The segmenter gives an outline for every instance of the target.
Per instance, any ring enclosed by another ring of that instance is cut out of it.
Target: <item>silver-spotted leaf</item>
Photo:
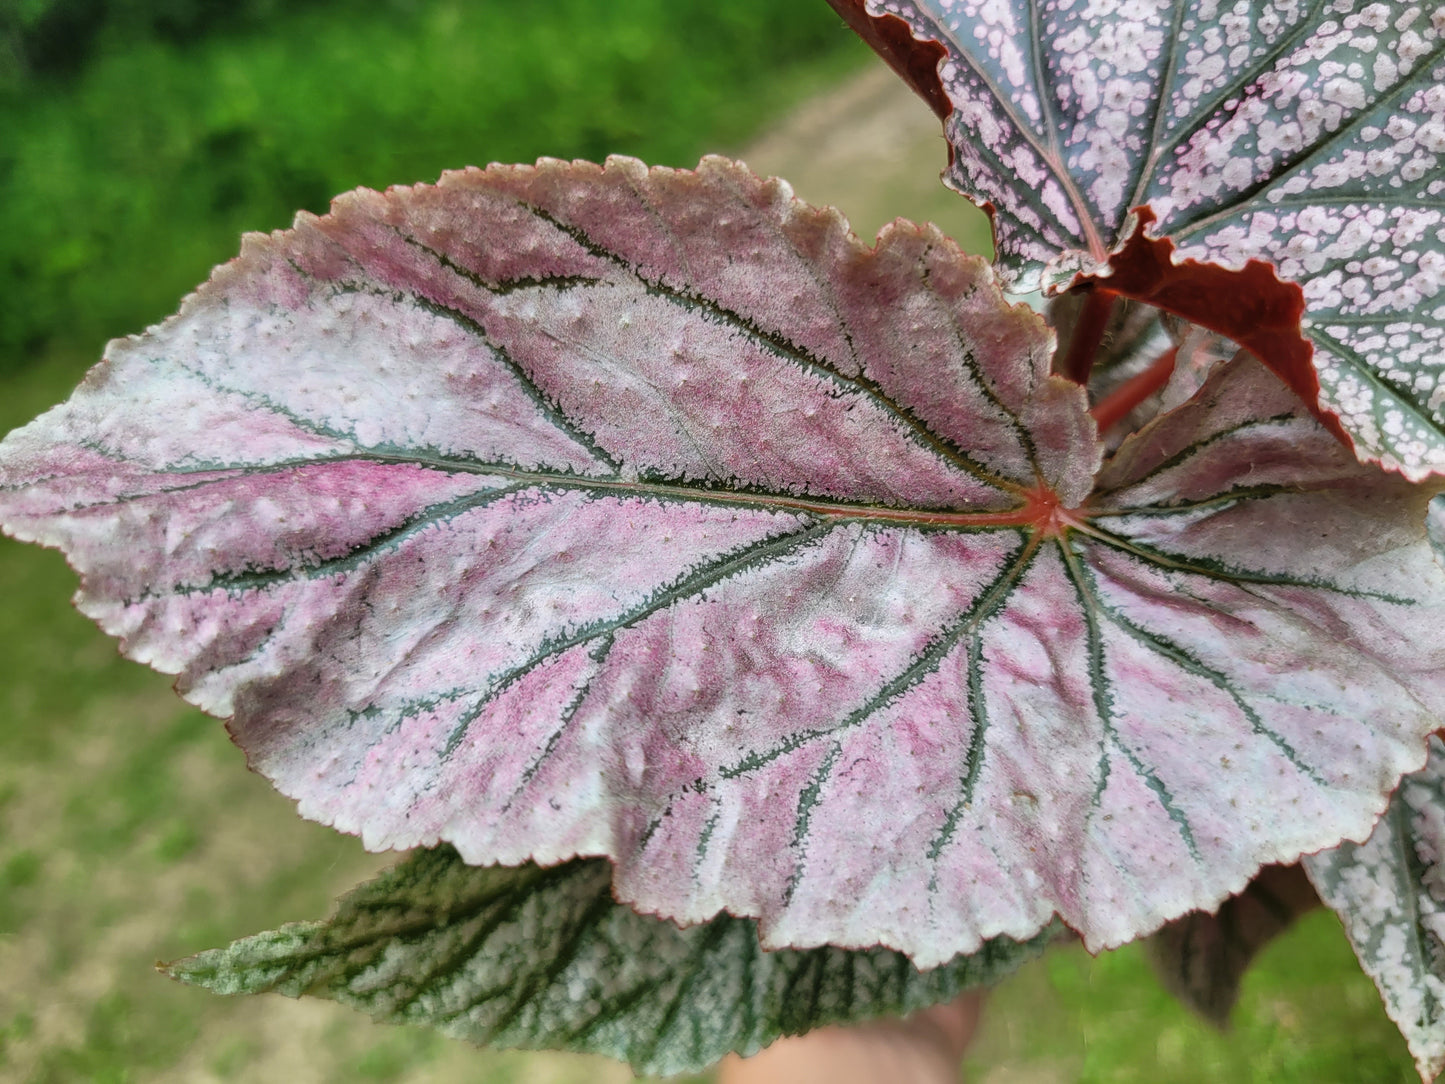
[[[254,238],[169,323],[114,347],[73,398],[0,444],[0,517],[13,534],[63,548],[84,577],[79,603],[137,658],[175,674],[187,699],[225,717],[252,762],[308,815],[388,849],[450,841],[474,865],[611,856],[620,900],[687,924],[727,911],[757,918],[765,947],[888,946],[932,967],[998,936],[1029,939],[1060,913],[1094,948],[1115,945],[1239,889],[1258,867],[1366,834],[1400,775],[1418,767],[1445,693],[1445,578],[1425,539],[1425,493],[1355,462],[1259,366],[1234,366],[1104,464],[1080,386],[1050,375],[1050,337],[1033,312],[1004,304],[987,268],[932,231],[898,223],[867,249],[836,214],[796,203],[786,187],[714,158],[693,172],[549,162],[448,175],[439,186],[352,194],[288,232]]]
[[[1316,395],[1363,455],[1417,478],[1445,472],[1445,7],[1411,0],[1243,0],[1232,5],[1205,0],[831,0],[930,100],[950,102],[945,124],[953,154],[945,178],[954,188],[992,205],[1001,272],[1019,289],[1096,273],[1127,293],[1165,305],[1254,349],[1312,402]],[[905,64],[891,18],[902,19],[928,46]],[[1127,245],[1141,224],[1171,246]],[[1306,309],[1301,329],[1288,284],[1301,286]],[[1194,260],[1239,273],[1233,278],[1205,272]],[[937,42],[944,48],[935,74],[926,69]]]
[[[1445,744],[1432,736],[1427,767],[1407,777],[1371,836],[1362,845],[1350,842],[1304,860],[1305,867],[1322,900],[1339,915],[1360,962],[1380,990],[1387,1012],[1404,1036],[1424,1082],[1433,1081],[1445,1068]]]
[[[610,895],[611,869],[605,860],[579,860],[546,869],[466,866],[450,847],[413,853],[390,871],[349,893],[326,921],[290,924],[166,966],[172,977],[225,994],[274,992],[332,998],[387,1022],[428,1025],[456,1038],[493,1046],[597,1053],[627,1061],[639,1073],[669,1074],[702,1069],[732,1051],[750,1055],[780,1037],[827,1025],[906,1013],[950,999],[971,986],[992,984],[1043,950],[1053,930],[1023,944],[1000,937],[975,954],[923,972],[895,951],[835,949],[761,951],[755,922],[726,915],[686,929],[617,904]]]

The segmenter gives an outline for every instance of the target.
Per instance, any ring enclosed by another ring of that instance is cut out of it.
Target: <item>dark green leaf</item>
[[[227,994],[270,992],[331,998],[367,1012],[381,1021],[430,1025],[451,1036],[490,1045],[599,1053],[625,1060],[640,1072],[667,1074],[704,1068],[733,1050],[751,1054],[779,1037],[824,1025],[911,1011],[950,999],[968,987],[996,981],[1043,950],[1053,929],[1026,943],[996,937],[975,954],[920,972],[902,954],[886,950],[846,951],[830,947],[764,952],[753,920],[724,916],[686,929],[615,903],[610,893],[611,867],[606,860],[578,860],[554,867],[467,867],[450,847],[415,852],[378,879],[351,892],[328,921],[291,924],[164,967],[176,979]]]

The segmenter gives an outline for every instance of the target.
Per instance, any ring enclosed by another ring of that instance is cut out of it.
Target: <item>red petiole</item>
[[[1096,358],[1102,345],[1114,307],[1119,297],[1116,292],[1096,286],[1088,292],[1080,310],[1061,374],[1080,384],[1086,384]]]
[[[1128,416],[1134,409],[1166,385],[1175,368],[1178,352],[1176,347],[1167,351],[1141,372],[1130,378],[1094,406],[1091,411],[1101,435]]]

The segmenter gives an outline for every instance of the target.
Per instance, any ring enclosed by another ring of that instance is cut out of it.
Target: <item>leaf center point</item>
[[[1024,494],[1025,504],[1019,516],[1039,538],[1060,537],[1068,528],[1081,526],[1083,517],[1079,509],[1067,509],[1063,507],[1057,493],[1045,484],[1041,483]]]

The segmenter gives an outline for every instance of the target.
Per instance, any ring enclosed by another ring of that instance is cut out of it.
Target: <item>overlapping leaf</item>
[[[288,925],[170,965],[165,970],[176,978],[226,994],[271,992],[332,998],[387,1022],[431,1025],[454,1037],[495,1046],[599,1053],[627,1061],[639,1073],[668,1074],[702,1069],[732,1051],[751,1054],[778,1038],[826,1025],[906,1013],[950,999],[969,987],[994,983],[1043,950],[1050,934],[1022,944],[1004,938],[931,971],[918,971],[898,952],[833,949],[761,951],[755,922],[726,915],[688,929],[634,912],[612,900],[610,866],[603,860],[580,860],[547,869],[466,866],[449,847],[415,853],[378,879],[351,892],[328,921]]]
[[[1119,288],[1171,308],[1256,350],[1312,402],[1315,390],[1309,347],[1290,347],[1298,326],[1288,289],[1252,259],[1269,262],[1286,283],[1300,284],[1307,307],[1304,323],[1324,406],[1336,415],[1361,454],[1416,477],[1445,472],[1445,8],[1409,0],[1245,0],[1231,5],[1177,0],[866,0],[831,0],[867,37],[881,39],[872,17],[896,16],[947,51],[934,82],[917,65],[899,65],[928,96],[952,103],[946,124],[953,154],[946,178],[954,187],[992,205],[1001,269],[1017,287],[1068,281],[1078,271],[1107,274]],[[1167,259],[1141,243],[1124,250],[1143,206],[1156,218],[1149,232],[1178,246]],[[1204,261],[1241,272],[1240,280],[1209,276],[1185,261]]]
[[[898,224],[865,249],[839,219],[720,159],[682,173],[615,159],[608,168],[554,163],[451,174],[440,186],[354,194],[286,233],[255,238],[164,326],[115,346],[73,398],[0,444],[0,516],[12,533],[64,548],[85,577],[79,603],[138,658],[176,674],[188,699],[223,716],[253,762],[311,817],[361,835],[372,848],[452,843],[473,864],[611,855],[619,899],[682,922],[756,915],[766,947],[890,946],[931,967],[996,937],[1030,938],[1058,912],[1095,948],[1119,943],[1238,889],[1258,867],[1366,833],[1401,773],[1418,768],[1445,689],[1445,577],[1425,539],[1425,493],[1355,463],[1263,369],[1231,366],[1191,402],[1126,443],[1092,483],[1100,453],[1080,387],[1049,375],[1050,340],[1034,313],[1003,304],[986,268],[931,231]]]
[[[1322,900],[1338,913],[1361,964],[1380,990],[1388,1013],[1403,1034],[1426,1084],[1445,1070],[1445,744],[1432,737],[1426,768],[1406,778],[1372,835],[1362,844],[1349,843],[1305,859],[1305,866]]]
[[[1186,1005],[1218,1027],[1226,1028],[1243,978],[1255,956],[1300,915],[1319,905],[1319,900],[1301,866],[1267,866],[1240,893],[1227,899],[1214,913],[1198,911],[1171,922],[1147,939],[1146,950],[1160,981]]]

